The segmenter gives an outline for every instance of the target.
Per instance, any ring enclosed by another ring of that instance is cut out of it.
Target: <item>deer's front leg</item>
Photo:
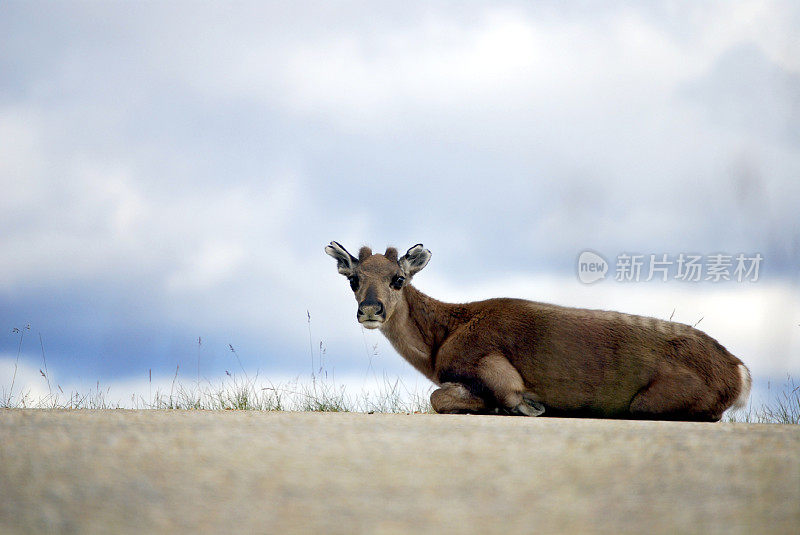
[[[486,412],[488,409],[486,402],[481,398],[473,394],[462,384],[458,383],[449,382],[443,383],[441,387],[432,392],[430,399],[433,408],[437,413],[450,414],[477,413]]]
[[[477,406],[481,401],[484,409],[497,407],[506,414],[528,416],[539,416],[545,412],[545,407],[535,400],[533,393],[527,392],[521,375],[501,353],[489,353],[470,366],[461,362],[441,375],[457,382],[444,384],[454,384],[452,392],[447,391],[447,399],[456,398],[461,405]],[[475,412],[474,409],[461,412]],[[434,403],[434,409],[440,412]]]
[[[539,416],[545,412],[544,406],[533,399],[533,394],[526,391],[523,379],[518,370],[514,368],[504,355],[497,353],[491,353],[479,360],[477,368],[477,375],[482,384],[492,395],[496,400],[499,406],[505,410],[508,414],[526,416]]]

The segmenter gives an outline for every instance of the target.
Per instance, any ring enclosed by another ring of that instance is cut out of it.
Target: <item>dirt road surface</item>
[[[678,423],[456,415],[320,413],[0,410],[0,533],[498,533],[800,533],[800,426]]]

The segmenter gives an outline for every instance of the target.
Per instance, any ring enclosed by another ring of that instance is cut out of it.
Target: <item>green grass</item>
[[[169,391],[150,387],[147,394],[135,394],[125,406],[137,409],[172,410],[241,410],[342,412],[432,413],[427,393],[408,390],[399,378],[394,379],[384,376],[381,384],[372,368],[372,358],[377,356],[377,348],[365,346],[369,364],[367,372],[371,372],[378,386],[377,390],[353,393],[330,378],[325,366],[325,346],[321,340],[316,355],[311,330],[311,317],[308,313],[309,342],[312,372],[308,379],[276,384],[269,381],[259,381],[258,375],[252,378],[247,373],[235,348],[229,344],[228,348],[242,374],[227,372],[223,378],[214,382],[200,378],[200,357],[203,347],[202,338],[197,339],[198,358],[196,378],[186,382],[180,375],[180,364],[176,369]],[[40,373],[49,393],[38,397],[20,388],[17,382],[17,371],[23,342],[32,330],[29,324],[21,328],[14,328],[11,333],[18,336],[18,350],[10,387],[0,389],[0,408],[79,409],[108,409],[123,408],[123,402],[113,400],[109,388],[102,389],[98,380],[94,389],[84,392],[65,393],[59,384],[51,382],[47,368],[46,356],[41,334],[39,338],[42,358]],[[152,386],[152,373],[148,371],[149,381]]]
[[[134,395],[125,406],[137,409],[176,410],[241,410],[339,412],[375,412],[398,413],[432,412],[427,395],[407,390],[398,379],[390,381],[387,377],[379,390],[371,392],[349,393],[343,385],[314,377],[308,382],[295,381],[282,384],[260,383],[257,377],[250,379],[231,374],[216,383],[208,382],[199,384],[193,381],[189,384],[179,381],[177,376],[168,391],[158,389],[146,395]],[[124,407],[120,401],[112,401],[109,389],[103,389],[98,382],[96,387],[85,393],[72,392],[68,395],[59,390],[37,397],[25,391],[10,395],[6,392],[0,400],[0,408],[79,409],[112,409]]]

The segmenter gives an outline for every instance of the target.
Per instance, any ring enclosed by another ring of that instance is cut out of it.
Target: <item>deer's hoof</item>
[[[534,417],[539,416],[545,412],[545,407],[541,403],[528,399],[524,399],[524,401],[520,403],[510,410],[510,414],[515,415],[527,416]]]

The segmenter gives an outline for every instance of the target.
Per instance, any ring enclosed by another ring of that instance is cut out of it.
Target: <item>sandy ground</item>
[[[154,532],[257,533],[440,533],[627,532],[656,533],[800,533],[800,426],[639,422],[488,416],[222,412],[0,410],[0,533],[149,533]]]

